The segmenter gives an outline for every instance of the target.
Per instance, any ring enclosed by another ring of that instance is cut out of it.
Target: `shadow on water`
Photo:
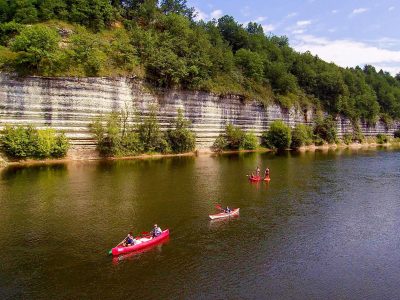
[[[58,164],[45,164],[29,166],[11,166],[7,167],[0,172],[2,180],[11,180],[20,177],[29,177],[34,178],[38,176],[65,176],[68,171],[67,164],[63,163]]]

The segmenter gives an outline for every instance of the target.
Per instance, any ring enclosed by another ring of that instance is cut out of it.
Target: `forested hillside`
[[[395,77],[382,70],[378,71],[372,66],[368,66],[344,69],[334,64],[325,62],[310,53],[299,54],[291,48],[287,38],[264,34],[261,24],[256,23],[240,24],[230,15],[209,22],[195,21],[195,12],[182,0],[0,0],[0,69],[6,72],[16,72],[21,75],[68,76],[135,76],[144,79],[155,87],[174,88],[209,91],[222,94],[234,94],[268,103],[277,102],[286,107],[296,106],[301,109],[314,108],[326,111],[334,115],[340,113],[355,121],[362,119],[372,124],[380,118],[389,124],[394,119],[400,119],[400,74]]]

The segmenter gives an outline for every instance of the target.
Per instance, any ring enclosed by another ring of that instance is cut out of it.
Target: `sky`
[[[311,0],[233,0],[229,1],[217,0],[188,0],[188,5],[195,8],[197,12],[197,19],[209,20],[218,18],[224,15],[232,15],[239,23],[246,24],[251,21],[262,25],[266,34],[285,35],[289,38],[290,45],[299,52],[309,51],[328,62],[333,62],[343,67],[363,66],[369,64],[375,66],[378,70],[382,69],[394,75],[400,72],[400,0]]]

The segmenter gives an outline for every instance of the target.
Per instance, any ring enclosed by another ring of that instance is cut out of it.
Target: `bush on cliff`
[[[145,152],[154,153],[167,153],[172,151],[168,143],[164,133],[161,131],[157,116],[157,108],[154,106],[150,108],[149,115],[145,116],[137,114],[136,119],[136,130],[138,134],[140,142],[142,143]]]
[[[314,128],[314,133],[316,140],[321,140],[325,141],[329,143],[336,143],[337,141],[337,134],[336,123],[331,115],[324,118],[322,116],[318,116],[315,121]]]
[[[387,135],[383,134],[377,134],[376,137],[376,142],[379,144],[385,144],[389,142],[389,139]]]
[[[90,129],[96,140],[97,144],[97,149],[102,156],[120,156],[137,155],[144,152],[143,145],[139,138],[139,136],[132,126],[128,124],[129,115],[126,113],[113,113],[99,118],[90,125]]]
[[[395,131],[394,134],[394,138],[400,138],[400,129],[399,129]]]
[[[232,124],[228,124],[225,129],[225,132],[218,137],[215,141],[212,147],[214,151],[231,150],[252,150],[257,148],[259,143],[258,142],[258,138],[252,133],[247,133],[240,128]]]
[[[0,140],[2,149],[8,157],[17,159],[34,158],[38,158],[42,159],[49,158],[60,158],[65,156],[69,148],[69,140],[63,133],[58,134],[52,129],[37,129],[32,126],[25,127],[21,126],[12,126],[6,125]]]
[[[167,131],[166,136],[172,151],[172,152],[177,153],[183,153],[193,151],[195,148],[195,134],[189,129],[190,121],[184,118],[182,110],[178,110],[178,115],[174,122],[173,127]]]
[[[280,120],[278,120],[271,123],[269,130],[263,134],[262,139],[263,137],[263,143],[266,147],[279,150],[284,150],[289,148],[291,144],[291,131],[290,127]]]
[[[97,148],[101,155],[106,156],[122,156],[137,155],[145,153],[167,153],[171,152],[178,153],[193,151],[195,146],[195,134],[188,128],[190,122],[184,118],[182,112],[178,110],[178,115],[174,122],[172,127],[165,133],[161,131],[159,122],[157,118],[157,107],[150,107],[150,111],[148,115],[142,115],[138,113],[134,116],[128,112],[113,113],[99,118],[90,125],[90,130],[97,142]]]
[[[297,149],[305,145],[311,145],[313,142],[313,134],[312,127],[309,126],[304,124],[297,124],[292,130],[292,137],[291,146],[289,146],[293,149]]]

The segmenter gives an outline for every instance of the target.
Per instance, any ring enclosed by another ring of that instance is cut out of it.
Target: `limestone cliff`
[[[150,104],[157,104],[160,108],[159,119],[163,128],[167,128],[171,121],[176,115],[178,107],[182,109],[186,117],[192,121],[192,126],[197,136],[197,148],[205,148],[210,147],[215,139],[224,128],[227,123],[232,123],[241,127],[246,130],[253,130],[257,135],[266,130],[272,121],[280,119],[293,126],[297,123],[312,123],[313,113],[293,110],[286,110],[276,105],[271,105],[265,108],[259,103],[255,101],[243,101],[237,96],[225,97],[203,92],[179,91],[171,90],[156,94],[147,90],[143,84],[138,80],[126,78],[70,78],[16,77],[5,74],[0,74],[0,125],[9,124],[33,124],[39,127],[50,126],[56,129],[65,131],[76,146],[94,145],[87,126],[99,115],[123,109],[135,107],[146,113]],[[361,123],[361,129],[366,136],[381,133],[392,134],[395,128],[400,126],[396,123],[393,128],[385,128],[384,124],[379,122],[373,128]],[[338,131],[340,135],[347,131],[351,131],[351,126],[349,120],[338,118]]]

